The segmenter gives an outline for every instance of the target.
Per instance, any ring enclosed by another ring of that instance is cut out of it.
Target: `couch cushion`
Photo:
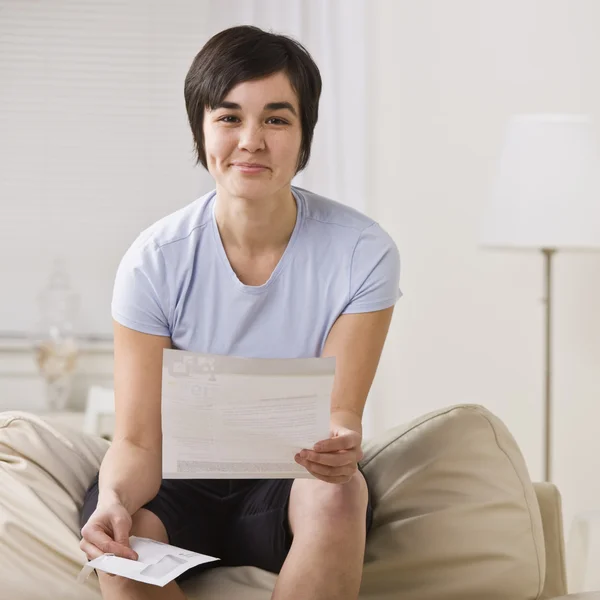
[[[0,578],[3,598],[14,600],[34,600],[51,597],[69,600],[98,600],[100,595],[96,580],[91,578],[85,586],[76,583],[75,579],[86,557],[79,549],[79,532],[78,517],[84,493],[96,471],[108,445],[105,440],[57,426],[47,425],[42,419],[27,413],[11,412],[0,414]]]
[[[522,457],[514,440],[500,421],[480,406],[457,406],[432,413],[413,422],[390,430],[367,445],[363,464],[375,497],[374,525],[368,541],[361,600],[395,600],[401,595],[412,600],[526,600],[537,598],[543,585],[545,563],[541,520],[535,494]],[[73,581],[85,559],[79,548],[78,515],[84,491],[95,473],[107,447],[106,441],[57,425],[49,425],[33,415],[12,412],[0,414],[0,579],[6,598],[35,600],[54,596],[63,600],[99,600],[100,596],[94,576],[83,587]],[[220,599],[269,600],[276,576],[252,567],[218,568],[185,583],[185,590],[189,599],[215,600]],[[50,565],[42,566],[42,560],[50,560]]]
[[[482,406],[460,405],[437,411],[420,418],[407,425],[394,428],[365,447],[364,469],[375,495],[374,526],[368,542],[363,582],[365,597],[389,600],[402,596],[414,600],[522,600],[538,598],[542,592],[545,576],[545,553],[541,517],[534,489],[521,453],[514,439],[502,422]]]

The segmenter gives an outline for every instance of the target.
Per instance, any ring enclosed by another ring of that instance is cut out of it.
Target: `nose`
[[[264,132],[261,126],[249,124],[240,130],[240,135],[238,145],[239,149],[254,153],[265,148]]]

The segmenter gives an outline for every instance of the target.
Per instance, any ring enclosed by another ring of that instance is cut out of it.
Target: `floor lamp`
[[[544,397],[544,479],[550,482],[552,475],[552,408],[552,260],[558,250],[600,250],[600,136],[590,117],[583,115],[555,114],[514,115],[508,122],[494,183],[485,207],[481,245],[488,248],[536,250],[543,255],[545,279],[545,374]]]

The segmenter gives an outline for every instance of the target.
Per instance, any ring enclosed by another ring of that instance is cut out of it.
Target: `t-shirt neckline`
[[[291,191],[296,204],[297,209],[296,220],[292,234],[282,255],[269,278],[264,284],[257,286],[247,285],[241,282],[232,267],[226,254],[218,228],[215,215],[216,193],[215,189],[210,200],[211,204],[210,208],[211,216],[211,227],[217,252],[225,269],[237,288],[246,293],[255,294],[261,294],[268,290],[285,269],[292,259],[294,247],[304,220],[304,201],[302,195],[292,186]]]

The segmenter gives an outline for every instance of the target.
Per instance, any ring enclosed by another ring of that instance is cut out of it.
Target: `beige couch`
[[[520,600],[549,599],[566,593],[560,499],[557,489],[551,484],[532,484],[517,445],[503,423],[480,405],[461,405],[443,409],[391,430],[366,444],[363,465],[375,497],[374,525],[367,544],[361,600]],[[79,549],[78,514],[86,487],[97,470],[108,443],[102,439],[54,425],[24,412],[0,412],[0,597],[12,600],[34,600],[51,597],[63,600],[98,600],[100,596],[95,575],[83,585],[74,581],[85,560]],[[276,576],[252,567],[217,568],[185,583],[189,599],[215,600],[220,599],[268,600]]]

